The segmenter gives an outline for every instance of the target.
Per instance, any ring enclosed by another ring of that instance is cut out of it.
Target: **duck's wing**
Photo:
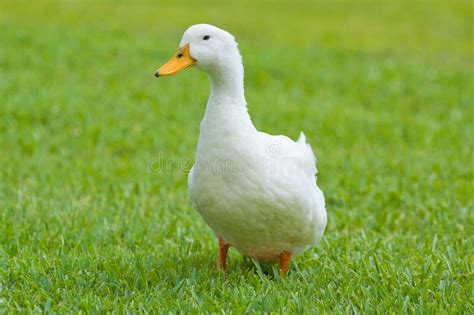
[[[306,142],[306,138],[303,132],[301,132],[298,140],[294,141],[287,136],[279,135],[275,135],[275,136],[260,132],[260,138],[263,143],[262,148],[265,148],[265,152],[261,153],[278,161],[279,166],[295,170],[301,170],[303,174],[307,175],[308,177],[316,179],[317,168],[316,167],[316,158],[310,145]]]

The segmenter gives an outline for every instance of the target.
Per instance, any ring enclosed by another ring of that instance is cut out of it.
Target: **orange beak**
[[[196,60],[190,56],[189,48],[189,44],[186,45],[178,49],[175,55],[165,64],[158,69],[155,73],[156,77],[175,74],[183,70],[196,64]]]

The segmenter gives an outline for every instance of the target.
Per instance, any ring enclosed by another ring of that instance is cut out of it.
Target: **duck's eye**
[[[210,36],[209,35],[205,35],[203,38],[203,40],[209,40],[210,38]]]

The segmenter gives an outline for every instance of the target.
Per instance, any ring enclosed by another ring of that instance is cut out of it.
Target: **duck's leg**
[[[283,276],[285,276],[287,273],[290,261],[291,261],[291,252],[287,251],[283,251],[280,255],[279,264],[280,271]]]
[[[219,238],[219,254],[218,269],[225,271],[226,269],[226,260],[229,246],[223,239]]]

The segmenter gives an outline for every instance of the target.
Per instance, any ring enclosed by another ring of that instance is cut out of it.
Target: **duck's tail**
[[[302,132],[300,132],[300,135],[298,141],[297,139],[297,143],[304,144],[306,144],[306,137],[304,133]]]
[[[297,141],[297,143],[303,147],[305,152],[309,162],[310,160],[312,165],[314,166],[314,169],[310,170],[313,175],[317,173],[316,164],[317,161],[316,156],[315,156],[311,146],[308,142],[307,144],[305,133],[301,132],[299,137]]]

